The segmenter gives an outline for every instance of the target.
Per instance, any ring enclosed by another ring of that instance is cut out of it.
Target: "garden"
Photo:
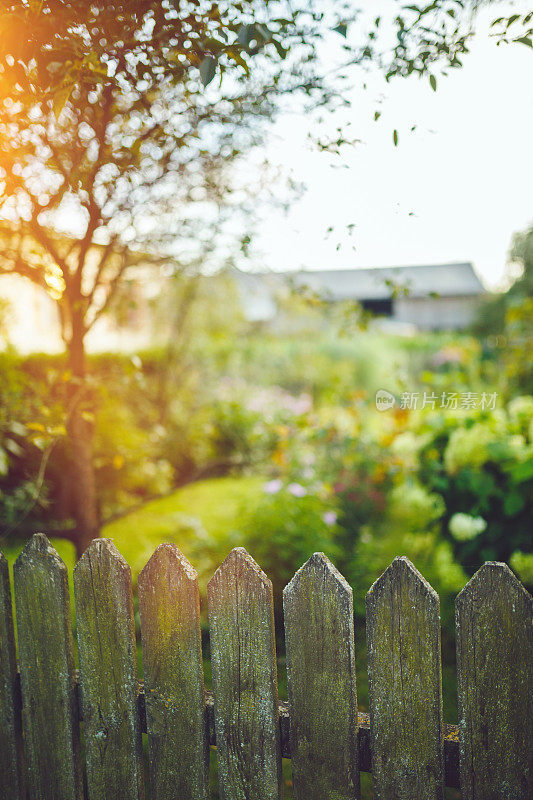
[[[163,420],[160,415],[160,371],[167,362],[158,351],[90,357],[97,405],[95,458],[99,503],[104,522],[101,535],[111,537],[132,568],[133,582],[159,542],[175,542],[199,572],[204,622],[206,583],[233,546],[244,546],[272,579],[277,628],[282,631],[281,592],[292,576],[314,551],[325,552],[353,587],[357,642],[358,696],[362,710],[368,707],[364,621],[365,592],[397,554],[408,556],[441,597],[445,720],[456,721],[455,661],[453,607],[455,596],[485,560],[506,561],[529,588],[533,583],[530,523],[533,497],[533,397],[519,392],[528,376],[502,369],[502,352],[467,334],[427,334],[407,339],[364,329],[344,335],[327,328],[290,338],[263,331],[245,336],[237,330],[231,338],[197,337],[193,363],[171,387],[169,408]],[[2,516],[11,534],[3,537],[2,548],[12,562],[23,547],[25,535],[44,529],[70,568],[76,561],[74,546],[64,539],[69,525],[60,478],[65,469],[60,407],[65,380],[60,359],[49,356],[23,358],[4,352],[1,387],[3,416]],[[395,395],[395,405],[386,411],[376,409],[375,394],[383,388]],[[39,483],[42,460],[47,460],[46,479]],[[285,646],[277,641],[281,666]]]

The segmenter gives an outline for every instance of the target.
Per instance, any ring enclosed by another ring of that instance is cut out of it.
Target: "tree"
[[[530,354],[533,333],[533,226],[514,235],[509,254],[508,277],[512,282],[510,288],[505,292],[492,296],[481,305],[474,327],[475,333],[487,340],[488,348],[498,359],[501,375],[505,377],[508,391],[529,394],[533,391],[533,373]]]
[[[3,100],[0,106],[0,233],[2,237],[0,273],[17,273],[47,291],[57,301],[70,372],[66,419],[70,458],[68,477],[76,529],[70,534],[80,554],[99,530],[92,455],[94,400],[86,369],[85,344],[87,333],[108,308],[129,271],[141,262],[157,264],[196,257],[204,239],[203,230],[220,224],[222,208],[234,218],[242,204],[230,166],[262,137],[261,121],[273,117],[279,96],[302,97],[302,103],[321,105],[346,101],[343,92],[354,64],[377,63],[388,75],[428,75],[434,89],[439,66],[459,67],[473,29],[469,13],[479,2],[434,2],[426,7],[401,7],[389,26],[396,32],[395,46],[379,49],[380,16],[375,19],[354,45],[343,42],[344,58],[332,75],[320,74],[319,44],[331,28],[343,40],[356,15],[349,0],[326,12],[314,0],[293,6],[283,0],[232,2],[159,0],[93,0],[4,0],[0,24],[0,82]],[[529,16],[500,22],[502,40],[514,37],[507,32],[521,26],[523,44],[527,44]],[[205,91],[218,74],[219,87]]]
[[[271,35],[241,24],[231,4],[223,15],[215,3],[206,3],[201,9],[181,4],[141,2],[120,3],[52,2],[42,3],[13,2],[2,19],[5,48],[2,60],[2,80],[5,97],[0,113],[2,194],[1,209],[3,244],[0,271],[19,274],[46,290],[57,300],[71,378],[67,401],[66,420],[70,457],[69,483],[76,530],[71,533],[80,553],[97,533],[99,526],[92,461],[93,397],[86,373],[85,342],[88,331],[107,310],[128,272],[140,262],[160,263],[178,255],[172,245],[178,237],[185,253],[195,250],[194,239],[202,241],[199,223],[208,229],[219,222],[221,206],[231,207],[233,190],[228,167],[258,136],[252,120],[270,113],[270,100],[251,83],[237,82],[216,106],[206,98],[203,87],[213,79],[215,58],[224,69],[236,64],[247,67],[241,52],[257,48],[256,35],[269,41]],[[237,40],[229,49],[226,30],[236,29]]]
[[[506,319],[510,310],[520,305],[525,301],[533,297],[533,226],[523,231],[515,234],[512,240],[508,258],[507,279],[510,285],[507,291],[491,296],[480,307],[474,326],[474,332],[478,335],[484,337],[490,336],[494,337],[502,335],[506,328]]]

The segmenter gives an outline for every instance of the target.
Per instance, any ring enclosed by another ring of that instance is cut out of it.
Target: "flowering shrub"
[[[297,569],[316,551],[322,551],[335,561],[339,558],[339,549],[336,541],[339,535],[339,527],[337,523],[337,506],[335,496],[322,485],[314,484],[304,485],[295,481],[288,483],[278,480],[273,480],[265,484],[263,500],[246,516],[240,531],[243,543],[272,581],[276,614],[280,616],[283,588],[291,579]]]
[[[419,477],[422,483],[442,496],[446,511],[442,519],[442,535],[450,541],[456,557],[471,573],[486,560],[501,560],[509,562],[514,553],[531,551],[531,519],[533,512],[533,397],[520,397],[513,400],[505,407],[492,411],[434,415],[424,420],[419,418],[415,423],[426,441],[420,455]]]
[[[524,581],[530,580],[531,521],[533,490],[533,398],[514,398],[507,406],[492,410],[464,409],[414,411],[398,409],[386,414],[374,411],[362,396],[355,396],[352,408],[319,409],[306,413],[282,432],[273,456],[274,476],[264,488],[278,499],[272,502],[262,521],[257,520],[260,536],[282,546],[285,537],[296,537],[302,546],[302,561],[310,554],[312,541],[301,541],[299,530],[297,500],[312,493],[329,492],[337,515],[331,534],[338,565],[353,586],[356,613],[364,614],[364,592],[375,575],[385,568],[394,556],[403,553],[412,559],[439,592],[446,624],[453,625],[453,597],[485,559],[510,561]],[[275,571],[275,549],[270,556]],[[283,490],[284,502],[277,496]]]

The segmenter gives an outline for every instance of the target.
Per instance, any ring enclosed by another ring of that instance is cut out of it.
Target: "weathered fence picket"
[[[109,539],[95,539],[74,569],[74,585],[80,670],[80,678],[86,758],[88,800],[141,800],[144,791],[141,758],[142,743],[137,704],[138,684],[136,670],[136,654],[131,576],[130,568]]]
[[[533,600],[504,563],[487,562],[473,577],[459,595],[456,602],[456,628],[461,784],[463,800],[532,800],[533,790]]]
[[[141,620],[144,684],[149,750],[151,796],[160,800],[206,800],[208,795],[208,746],[204,721],[205,703],[200,626],[200,605],[197,573],[175,545],[164,544],[159,546],[138,578],[139,611]]]
[[[272,585],[268,578],[243,548],[234,548],[208,584],[208,598],[219,779],[221,800],[278,800],[281,796],[281,761]]]
[[[68,578],[67,568],[45,536],[36,533],[28,543],[14,565],[14,578],[24,729],[24,745],[27,769],[26,776],[29,797],[33,800],[79,800],[82,796],[81,766],[79,748],[79,735]]]
[[[12,613],[12,606],[8,565],[4,555],[0,552],[0,797],[6,800],[23,800],[22,749],[22,742],[20,726],[20,711],[18,707],[16,687],[17,671]]]
[[[35,535],[15,562],[14,579],[20,680],[17,671],[8,566],[0,553],[0,800],[144,800],[141,730],[148,733],[151,800],[208,800],[208,743],[216,745],[221,800],[281,800],[281,754],[292,759],[294,800],[358,800],[360,770],[372,771],[375,800],[444,800],[444,785],[458,787],[460,770],[462,800],[531,800],[533,796],[533,600],[505,564],[485,563],[456,599],[459,727],[442,724],[439,599],[435,592],[406,558],[397,558],[369,590],[366,601],[370,714],[358,714],[355,681],[355,652],[351,587],[322,553],[313,554],[284,590],[284,602],[289,704],[278,704],[272,583],[242,547],[232,551],[207,585],[214,697],[204,689],[197,572],[174,545],[160,545],[139,576],[138,587],[144,683],[142,692],[138,681],[131,571],[110,540],[95,540],[75,567],[74,580],[80,674],[74,670],[67,569],[44,535]],[[80,751],[83,755],[85,780],[81,780]]]
[[[322,800],[331,796],[338,800],[356,800],[359,796],[358,736],[352,589],[324,554],[316,552],[296,574],[284,591],[284,610],[290,718],[290,738],[294,795],[297,800]]]
[[[370,589],[366,597],[370,711],[371,723],[373,785],[376,800],[444,800],[444,761],[443,746],[439,602],[436,594],[407,558],[397,558]]]

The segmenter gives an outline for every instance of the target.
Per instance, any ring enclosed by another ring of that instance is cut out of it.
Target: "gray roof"
[[[426,297],[433,293],[443,296],[473,296],[481,294],[485,291],[470,262],[437,265],[354,269],[318,270],[309,270],[297,272],[269,273],[273,276],[278,275],[290,280],[297,287],[304,286],[330,300],[350,300],[383,299],[389,298],[396,287],[400,290],[406,288],[410,297]]]

